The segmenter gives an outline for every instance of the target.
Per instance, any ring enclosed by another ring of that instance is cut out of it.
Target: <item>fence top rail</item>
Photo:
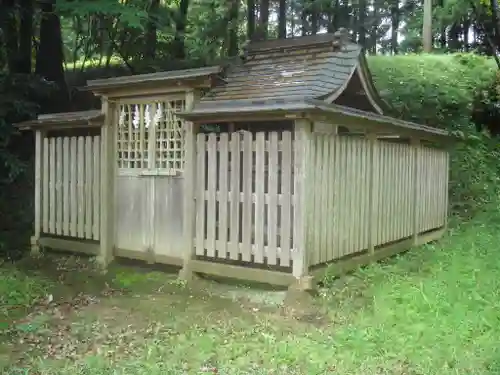
[[[53,130],[73,128],[92,127],[100,127],[103,125],[105,116],[101,110],[88,110],[86,111],[70,112],[49,114],[39,115],[37,119],[31,120],[16,124],[15,127],[21,130]]]

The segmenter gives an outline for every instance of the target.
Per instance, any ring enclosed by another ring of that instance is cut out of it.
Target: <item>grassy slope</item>
[[[333,373],[362,375],[395,374],[449,375],[454,374],[491,375],[500,373],[500,351],[497,344],[500,333],[500,265],[497,255],[498,225],[485,225],[483,220],[461,227],[439,243],[421,248],[384,264],[374,265],[333,283],[331,288],[324,291],[320,302],[327,311],[328,318],[318,325],[281,316],[277,311],[223,300],[215,296],[194,295],[176,286],[167,287],[158,294],[139,294],[103,299],[99,304],[82,309],[65,320],[72,322],[70,330],[46,324],[29,332],[30,336],[40,337],[36,347],[43,352],[45,336],[53,334],[65,343],[58,354],[48,354],[49,360],[39,361],[47,355],[40,353],[23,362],[39,369],[41,375],[58,374],[161,374],[202,373],[203,367],[217,367],[222,374],[269,374],[271,369],[280,374],[314,374]],[[120,284],[138,284],[142,277],[133,276],[132,283],[122,271]],[[23,280],[22,288],[30,293],[39,293],[38,288],[26,288]],[[77,360],[66,361],[58,358],[73,354]],[[47,293],[54,289],[42,278]],[[99,347],[101,352],[89,350],[89,345]],[[115,360],[106,355],[108,349]],[[162,282],[156,273],[155,282]]]

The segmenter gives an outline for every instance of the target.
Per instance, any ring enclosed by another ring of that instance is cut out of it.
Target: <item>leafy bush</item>
[[[500,147],[497,139],[478,131],[471,121],[474,103],[481,91],[495,83],[495,64],[491,59],[471,54],[449,55],[374,56],[369,59],[370,66],[375,83],[382,96],[393,108],[393,115],[410,121],[453,130],[459,137],[458,142],[451,148],[450,195],[450,206],[452,213],[468,218],[482,210],[487,206],[498,201],[500,194]]]

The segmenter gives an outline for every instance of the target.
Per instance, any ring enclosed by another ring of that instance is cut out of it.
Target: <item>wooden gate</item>
[[[195,197],[196,201],[195,214],[195,247],[196,255],[212,258],[291,267],[293,244],[292,228],[293,224],[293,141],[291,132],[250,132],[198,134],[196,142],[196,172]]]
[[[138,258],[171,257],[174,263],[182,258],[182,198],[183,143],[182,121],[175,116],[175,112],[184,109],[184,95],[182,97],[159,101],[150,100],[139,103],[121,103],[119,107],[117,133],[117,154],[118,172],[116,182],[116,231],[115,244],[117,254]],[[130,253],[145,253],[139,256]]]

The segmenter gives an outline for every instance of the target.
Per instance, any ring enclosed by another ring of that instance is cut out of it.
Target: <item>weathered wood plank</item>
[[[49,233],[54,234],[56,233],[56,159],[56,151],[55,138],[50,138],[49,141]]]
[[[267,244],[268,248],[267,255],[267,261],[269,265],[277,265],[277,250],[278,244],[277,240],[279,223],[278,222],[278,187],[279,179],[278,148],[278,132],[271,132],[269,135],[269,142],[270,146],[269,151],[268,174],[267,173],[268,187],[268,192],[269,202],[267,206],[268,219],[267,224]]]
[[[56,167],[55,173],[56,177],[55,185],[56,195],[55,199],[56,211],[56,216],[55,233],[62,236],[63,218],[63,205],[62,207],[63,199],[63,183],[62,179],[63,175],[63,168],[62,161],[63,157],[62,152],[62,138],[57,136],[56,140],[56,154],[55,152],[56,163],[55,167]]]
[[[218,142],[219,148],[219,158],[220,164],[218,187],[219,194],[218,205],[218,239],[223,244],[222,248],[217,250],[217,255],[222,258],[226,258],[228,254],[228,248],[227,248],[229,228],[228,213],[228,197],[230,193],[228,177],[229,167],[229,138],[227,133],[222,133]]]
[[[101,151],[100,153],[101,145],[101,136],[94,136],[93,141],[93,162],[92,166],[93,170],[93,192],[92,196],[93,204],[93,226],[92,231],[94,240],[99,240],[100,236],[100,207],[102,203],[100,195],[100,185]]]
[[[243,240],[242,255],[242,261],[251,261],[252,235],[252,202],[251,197],[252,193],[253,171],[253,152],[248,150],[252,150],[252,134],[248,132],[243,132],[243,144],[244,148],[243,155],[243,191],[244,199],[242,207],[243,220],[242,233]]]
[[[77,153],[77,137],[71,137],[70,140],[70,198],[70,235],[73,237],[77,237],[77,230],[78,208],[78,203],[77,192],[78,188],[77,171],[78,164]]]
[[[207,216],[206,220],[207,234],[207,256],[212,257],[216,257],[215,248],[216,232],[217,228],[216,205],[217,174],[218,164],[217,166],[216,136],[215,132],[208,135],[207,149],[208,153],[208,167],[207,174],[208,172],[207,199]]]
[[[230,234],[229,239],[232,244],[229,246],[230,254],[230,259],[237,260],[239,257],[239,248],[237,245],[240,241],[240,165],[240,159],[241,155],[240,148],[240,133],[233,133],[231,136],[231,162],[230,193]]]
[[[49,197],[50,181],[49,158],[50,151],[49,146],[49,142],[48,138],[44,137],[42,151],[43,154],[42,177],[42,231],[49,234]]]
[[[280,183],[281,187],[281,193],[280,218],[280,241],[279,245],[281,249],[279,253],[280,266],[289,266],[291,258],[291,229],[292,199],[291,192],[293,176],[292,175],[292,136],[291,132],[283,132],[282,136],[281,179]]]
[[[63,231],[62,229],[63,235],[68,236],[70,235],[70,203],[69,199],[70,183],[70,137],[64,137],[63,140]]]
[[[78,237],[83,238],[85,237],[85,160],[84,137],[78,137],[77,155],[78,159],[77,166],[78,179],[77,186],[78,215],[77,224],[77,231]]]
[[[85,139],[85,217],[85,238],[92,239],[92,222],[93,218],[92,209],[92,188],[95,183],[93,180],[92,167],[92,137],[88,135]]]
[[[256,144],[255,171],[256,169],[255,178],[255,194],[256,198],[254,219],[255,245],[254,262],[259,263],[264,263],[264,240],[265,206],[265,170],[264,172],[265,164],[265,151],[264,147],[265,139],[265,132],[259,132],[256,136]]]
[[[42,206],[41,196],[42,188],[42,164],[43,144],[42,139],[44,134],[38,129],[35,133],[35,173],[34,190],[35,188],[34,197],[34,237],[35,241],[33,251],[39,251],[39,247],[38,242],[39,241],[42,228]]]
[[[205,219],[206,215],[205,208],[206,204],[205,197],[206,182],[205,184],[206,162],[205,163],[206,154],[205,141],[206,137],[204,134],[197,134],[197,168],[196,166],[197,173],[196,200],[196,255],[204,255],[205,251],[204,243],[205,241]]]

